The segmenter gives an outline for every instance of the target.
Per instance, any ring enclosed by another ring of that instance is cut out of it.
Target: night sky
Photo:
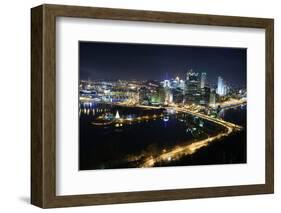
[[[163,80],[166,78],[174,78],[178,76],[185,79],[186,73],[190,68],[197,72],[206,72],[208,81],[212,84],[217,83],[217,77],[220,76],[232,86],[246,86],[246,49],[238,48],[227,48],[188,46],[166,45],[142,44],[119,43],[99,42],[89,42],[79,41],[79,61],[80,79],[85,80],[97,80],[101,79],[106,80],[115,80],[119,79],[126,80]]]

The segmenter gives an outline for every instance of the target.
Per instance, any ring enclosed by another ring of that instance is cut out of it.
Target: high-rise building
[[[207,79],[207,75],[204,71],[202,74],[201,72],[201,80],[200,85],[201,89],[205,87],[206,87],[207,81],[206,83]]]
[[[209,105],[212,107],[215,107],[216,105],[216,94],[215,90],[211,90],[210,95]]]
[[[171,79],[170,82],[170,88],[173,88],[174,89],[178,87],[179,85],[179,80],[173,79]]]
[[[166,90],[168,90],[167,88],[159,87],[156,91],[150,94],[148,98],[148,103],[152,104],[153,105],[160,105],[165,103],[166,99]]]
[[[217,94],[221,96],[225,95],[225,86],[223,78],[220,76],[218,77],[217,90]]]
[[[185,99],[185,103],[192,103],[199,104],[201,96],[200,91],[200,87],[199,74],[195,72],[191,69],[187,72],[186,80],[185,95],[184,101]]]
[[[171,87],[171,83],[170,80],[164,80],[162,83],[164,88],[170,88]]]
[[[173,90],[172,89],[173,101],[174,103],[178,103],[178,104],[183,102],[183,93],[182,89],[178,88]]]
[[[217,94],[221,96],[224,96],[228,94],[230,90],[230,88],[223,79],[219,76],[218,79],[217,90]]]
[[[184,80],[180,80],[179,83],[179,88],[182,90],[186,89],[185,88],[185,81]]]
[[[173,102],[173,95],[171,90],[169,89],[165,89],[165,102],[163,103],[168,104],[174,103]]]
[[[199,75],[199,73],[193,71],[193,69],[190,69],[186,74],[186,81],[196,81],[200,80],[198,79]]]
[[[208,87],[203,87],[205,88],[201,88],[201,97],[200,104],[204,105],[208,105],[209,104],[210,96],[210,88]]]
[[[161,87],[157,90],[157,94],[159,98],[159,103],[162,104],[165,102],[166,96],[166,88],[161,88]]]

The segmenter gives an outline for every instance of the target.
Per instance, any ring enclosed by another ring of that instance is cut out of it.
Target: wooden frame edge
[[[37,206],[43,207],[43,198],[44,200],[43,191],[44,191],[42,181],[43,183],[43,173],[42,162],[43,154],[42,143],[43,145],[42,136],[42,78],[43,48],[43,9],[42,5],[32,9],[31,12],[31,203]]]
[[[266,127],[266,134],[265,138],[266,142],[266,151],[265,149],[266,155],[266,185],[268,186],[268,190],[272,193],[274,193],[274,20],[272,19],[268,21],[268,22],[265,28],[266,50],[265,49],[266,55],[266,67],[265,71],[266,79],[266,99],[265,103],[266,115],[265,121]]]
[[[166,190],[150,191],[128,192],[101,194],[77,195],[61,196],[57,196],[52,200],[46,204],[44,208],[50,208],[73,207],[79,206],[98,205],[102,205],[117,204],[128,203],[151,202],[167,201],[176,200],[192,199],[221,197],[240,196],[253,195],[264,194],[268,194],[272,193],[266,184],[261,184],[259,185],[252,185],[242,186],[230,186],[214,187],[202,188],[186,189]]]
[[[274,114],[273,110],[274,104],[274,59],[274,20],[272,19],[194,14],[164,12],[105,8],[82,7],[61,5],[52,5],[46,4],[31,9],[31,103],[31,203],[39,207],[44,208],[108,204],[172,200],[213,197],[228,196],[263,194],[274,193]],[[55,73],[55,23],[58,16],[85,18],[93,18],[136,21],[147,21],[169,23],[240,27],[265,28],[266,32],[266,115],[266,183],[258,185],[234,186],[229,186],[187,189],[115,193],[82,195],[56,196],[55,131],[55,108],[56,104],[55,97],[56,82]]]

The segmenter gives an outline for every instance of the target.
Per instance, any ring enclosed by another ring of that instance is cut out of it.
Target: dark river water
[[[153,155],[165,150],[181,144],[191,143],[195,140],[200,140],[224,131],[222,127],[215,124],[187,114],[168,112],[163,109],[154,109],[156,110],[96,104],[80,104],[79,145],[79,170],[126,168],[131,168],[138,167],[138,157],[144,155]],[[181,166],[194,165],[217,164],[240,163],[246,163],[246,106],[240,107],[225,109],[220,112],[219,116],[226,120],[245,127],[243,131],[234,134],[218,142],[201,149],[192,155],[183,157],[176,161],[163,164],[158,164],[154,166]],[[116,122],[116,116],[127,121],[125,122]],[[105,119],[108,124],[104,125],[96,125],[104,122]],[[136,119],[147,115],[147,119]],[[114,123],[110,123],[113,119]]]

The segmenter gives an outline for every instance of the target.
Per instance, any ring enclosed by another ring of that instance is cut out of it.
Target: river
[[[97,104],[80,104],[79,143],[79,170],[129,168],[133,168],[138,167],[143,156],[156,155],[179,145],[189,143],[215,135],[225,130],[221,126],[185,113],[166,112],[164,109],[145,109]],[[156,163],[155,166],[181,166],[194,165],[217,164],[240,163],[246,163],[246,104],[245,106],[221,110],[219,115],[225,120],[240,125],[244,127],[243,131],[230,135],[230,136],[201,149],[195,153],[189,156],[185,156],[179,159],[167,162]],[[120,118],[124,122],[115,122],[108,125],[95,125],[96,121],[101,117],[115,120],[117,112]],[[141,117],[145,119],[137,119]]]

